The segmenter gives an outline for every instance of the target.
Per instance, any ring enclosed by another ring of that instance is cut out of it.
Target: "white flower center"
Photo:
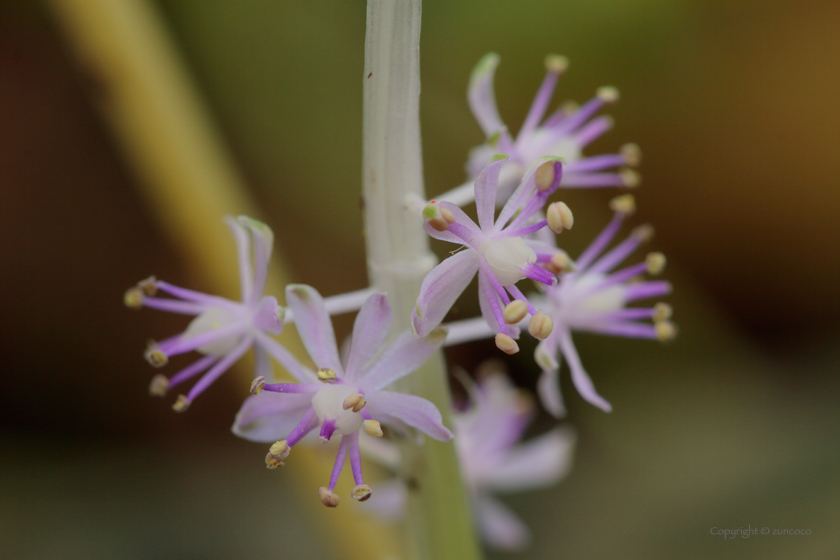
[[[351,409],[345,410],[343,404],[346,398],[359,392],[358,388],[341,384],[325,385],[316,393],[311,402],[320,422],[327,420],[336,420],[336,426],[335,434],[344,435],[356,432],[361,428],[363,421],[362,416]]]
[[[562,158],[563,162],[567,164],[576,162],[581,159],[582,156],[580,144],[572,138],[566,137],[552,145],[549,148],[546,155]]]
[[[521,269],[525,268],[528,264],[536,261],[536,254],[521,238],[517,237],[486,241],[480,250],[491,268],[503,286],[511,286],[524,277]]]
[[[617,311],[624,308],[626,303],[625,298],[625,290],[622,285],[618,284],[593,293],[589,296],[584,298],[575,305],[576,311],[586,313],[601,313]],[[575,291],[581,293],[588,290],[603,281],[606,277],[602,274],[589,274],[583,276],[575,282],[574,287]]]
[[[192,320],[183,334],[184,338],[187,339],[224,327],[232,323],[236,318],[229,312],[219,308],[210,308]],[[221,356],[231,352],[239,341],[237,337],[231,336],[200,347],[196,350],[205,354]]]

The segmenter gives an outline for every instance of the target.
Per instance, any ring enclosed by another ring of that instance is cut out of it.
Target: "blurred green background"
[[[654,247],[668,254],[680,338],[670,346],[578,335],[578,348],[600,391],[616,409],[609,416],[583,403],[563,378],[569,418],[579,435],[575,469],[559,487],[506,499],[533,529],[535,545],[523,555],[491,554],[491,558],[569,559],[614,558],[830,559],[840,557],[840,344],[840,46],[840,6],[837,2],[594,0],[557,2],[425,2],[423,18],[421,115],[427,191],[432,196],[463,182],[466,152],[483,139],[466,106],[465,88],[471,67],[488,50],[501,54],[496,91],[503,119],[516,130],[542,77],[545,53],[566,54],[572,62],[554,100],[587,100],[601,84],[619,86],[623,98],[611,111],[617,126],[588,150],[591,155],[636,141],[645,152],[635,222],[651,221],[658,229]],[[0,556],[7,558],[247,558],[281,554],[288,559],[340,558],[324,534],[324,511],[300,505],[291,464],[281,477],[262,468],[263,447],[236,440],[228,431],[244,392],[233,375],[214,385],[186,415],[146,396],[151,372],[140,356],[146,339],[181,331],[184,319],[150,311],[132,314],[121,305],[124,289],[150,274],[205,290],[211,285],[166,236],[98,108],[108,94],[76,63],[57,22],[43,3],[8,0],[0,5],[0,310],[3,371],[0,398]],[[364,1],[309,3],[207,0],[159,0],[158,6],[297,279],[330,294],[365,286],[360,186]],[[560,239],[575,256],[610,217],[605,204],[616,190],[561,193],[576,214],[575,228]],[[812,535],[725,540],[711,529],[748,527],[811,529]],[[488,344],[475,343],[450,351],[451,362],[471,368],[492,351]],[[534,374],[514,359],[511,365],[520,386],[533,387]],[[452,317],[470,317],[475,302],[465,300]],[[352,318],[342,317],[336,328],[347,333]],[[551,425],[542,417],[534,432]]]

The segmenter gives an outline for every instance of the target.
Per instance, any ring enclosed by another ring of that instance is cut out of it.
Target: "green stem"
[[[368,0],[364,80],[363,188],[369,275],[373,286],[387,292],[394,312],[396,333],[409,327],[409,318],[424,277],[437,260],[431,250],[419,216],[408,211],[404,205],[410,194],[424,198],[419,117],[419,49],[421,0]],[[410,489],[407,541],[409,557],[415,560],[475,560],[481,557],[472,523],[466,491],[461,478],[454,446],[427,439],[423,446],[403,445],[405,463],[403,475]],[[443,413],[445,423],[451,427],[450,398],[444,361],[440,352],[403,382],[401,389],[431,400]]]

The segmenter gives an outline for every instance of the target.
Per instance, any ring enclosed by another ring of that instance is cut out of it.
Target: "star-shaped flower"
[[[554,415],[561,416],[564,412],[558,384],[559,356],[563,356],[569,365],[574,385],[584,399],[609,413],[611,405],[596,392],[592,381],[584,369],[571,337],[571,331],[583,331],[623,337],[669,340],[675,336],[677,328],[670,322],[671,308],[663,302],[650,307],[626,307],[630,302],[663,296],[671,292],[671,284],[665,281],[641,280],[644,274],[658,275],[665,267],[665,257],[660,253],[649,253],[644,262],[617,271],[613,270],[641,244],[652,237],[653,231],[649,225],[635,228],[630,236],[610,250],[604,253],[625,219],[635,209],[632,195],[623,195],[613,200],[611,205],[615,213],[611,222],[580,256],[569,271],[561,274],[559,283],[545,291],[545,298],[539,300],[554,322],[554,331],[539,344],[534,355],[543,372],[538,384],[539,393],[546,408]]]
[[[580,188],[614,186],[619,187],[636,187],[639,182],[638,173],[626,167],[617,172],[608,170],[617,167],[638,165],[641,156],[639,148],[634,144],[626,144],[619,153],[584,158],[582,151],[589,144],[611,128],[612,120],[606,116],[592,118],[603,106],[618,100],[618,91],[611,87],[601,87],[595,97],[580,107],[565,105],[543,120],[558,79],[568,66],[568,61],[563,57],[552,55],[546,58],[547,74],[535,98],[517,137],[513,139],[500,118],[495,99],[493,81],[499,58],[494,52],[483,57],[472,72],[468,92],[469,106],[487,138],[487,143],[472,150],[467,166],[469,178],[475,178],[495,153],[507,153],[511,158],[503,168],[499,185],[499,198],[502,203],[519,183],[528,167],[540,157],[549,156],[560,158],[565,165],[560,187]]]
[[[294,445],[318,426],[321,441],[329,441],[335,434],[342,437],[329,485],[319,489],[320,500],[329,507],[337,506],[340,500],[334,490],[347,455],[356,485],[350,495],[355,499],[363,502],[371,496],[371,488],[363,482],[359,448],[359,430],[370,436],[382,437],[381,423],[403,431],[414,428],[437,440],[448,441],[453,435],[442,423],[440,412],[431,402],[417,396],[383,389],[395,381],[415,371],[441,346],[445,338],[445,329],[435,329],[428,336],[417,338],[409,330],[402,333],[385,349],[380,350],[391,328],[392,312],[384,293],[375,293],[367,299],[356,317],[348,357],[344,363],[340,359],[331,322],[322,298],[315,289],[304,285],[287,286],[287,302],[293,313],[300,336],[310,356],[319,369],[314,372],[298,364],[298,369],[306,372],[298,384],[266,384],[264,379],[256,378],[251,388],[255,395],[247,399],[237,415],[233,428],[235,434],[251,441],[266,442],[277,440],[270,449],[265,461],[269,468],[280,467]]]
[[[425,277],[411,319],[415,332],[422,337],[438,325],[477,272],[479,277],[479,302],[483,316],[496,334],[496,345],[508,354],[517,352],[518,329],[514,325],[530,314],[529,333],[543,340],[552,330],[551,320],[544,313],[539,313],[514,284],[525,277],[549,285],[556,283],[556,277],[539,264],[548,262],[559,250],[529,237],[551,223],[556,227],[570,226],[571,213],[564,222],[563,218],[533,222],[533,218],[540,212],[550,194],[556,190],[561,180],[562,168],[560,162],[553,160],[537,162],[525,176],[523,182],[501,210],[498,218],[494,217],[496,194],[500,173],[509,158],[499,154],[485,168],[476,180],[474,186],[478,220],[478,225],[454,204],[446,201],[432,201],[423,211],[426,231],[433,237],[460,245],[464,249],[442,261]]]
[[[185,289],[151,277],[141,282],[126,292],[124,301],[128,307],[136,309],[146,307],[177,313],[196,316],[184,332],[156,343],[151,343],[145,353],[146,360],[155,367],[164,367],[171,356],[193,351],[206,355],[168,379],[162,375],[155,375],[150,386],[150,394],[163,397],[169,389],[206,371],[185,396],[180,394],[173,407],[178,412],[186,410],[194,399],[227,370],[253,345],[256,357],[256,375],[270,376],[269,353],[282,364],[291,364],[292,355],[268,335],[282,332],[285,311],[273,296],[262,296],[266,282],[273,241],[273,233],[267,225],[245,216],[227,217],[226,221],[236,239],[241,287],[241,302]],[[157,292],[163,292],[178,299],[156,297]],[[253,268],[251,241],[253,240]]]

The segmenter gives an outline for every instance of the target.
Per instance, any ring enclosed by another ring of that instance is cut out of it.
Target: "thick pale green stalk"
[[[396,333],[406,328],[424,276],[437,261],[429,246],[420,217],[405,208],[408,195],[424,197],[419,117],[419,46],[421,11],[421,0],[368,0],[364,82],[364,156],[363,167],[366,235],[370,278],[373,286],[387,292],[394,312]],[[403,475],[410,489],[407,535],[408,553],[413,560],[470,560],[481,558],[471,519],[466,492],[461,480],[453,444],[427,439],[423,446],[403,445],[403,454],[407,459]],[[406,378],[400,389],[432,400],[444,414],[444,422],[450,427],[450,397],[442,354],[437,354],[418,371]]]

